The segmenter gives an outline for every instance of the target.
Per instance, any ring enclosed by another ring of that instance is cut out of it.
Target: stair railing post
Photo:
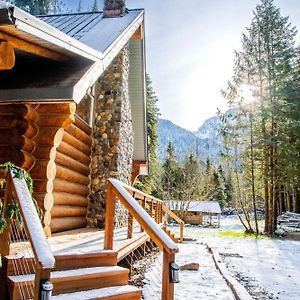
[[[180,226],[180,241],[182,244],[183,240],[183,224],[181,221]]]
[[[160,206],[159,202],[157,202],[156,211],[157,211],[156,214],[156,223],[160,224],[159,223],[159,219],[160,211]]]
[[[132,215],[128,212],[128,222],[127,235],[127,239],[131,239],[133,236],[133,219]],[[135,193],[134,191],[132,197],[135,198]]]
[[[51,269],[42,269],[38,262],[35,269],[36,271],[35,276],[34,295],[34,300],[43,300],[46,298],[42,296],[42,283],[45,282],[50,281],[51,271]],[[51,297],[52,291],[53,290],[48,291],[50,292],[48,296]]]
[[[164,248],[163,252],[162,281],[162,295],[161,299],[164,300],[173,300],[174,298],[174,284],[171,280],[170,273],[170,267],[171,263],[175,262],[175,254],[171,253],[168,253]]]
[[[7,278],[7,262],[5,262],[3,258],[8,255],[9,255],[10,249],[10,228],[12,225],[12,221],[8,220],[6,226],[4,230],[0,235],[0,253],[2,257],[2,265],[0,269],[0,295],[4,296],[3,300],[4,299],[8,298],[8,290],[6,276]],[[4,209],[10,203],[12,195],[11,177],[10,176],[6,176],[5,190],[4,197],[3,205]],[[6,216],[6,212],[4,212],[5,217]]]
[[[146,196],[144,196],[142,202],[142,206],[145,211],[146,209]],[[139,231],[143,232],[144,230],[141,226],[141,230]]]
[[[105,250],[113,250],[113,245],[114,229],[115,209],[115,195],[113,192],[112,186],[110,182],[107,183],[106,205],[105,226],[104,247]]]

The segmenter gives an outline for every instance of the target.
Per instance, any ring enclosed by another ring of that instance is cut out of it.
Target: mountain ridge
[[[206,161],[207,157],[215,164],[219,163],[219,155],[222,150],[222,137],[218,133],[218,129],[221,125],[221,121],[216,115],[204,121],[197,131],[193,132],[181,127],[169,120],[163,119],[162,118],[158,120],[158,147],[157,154],[159,161],[163,162],[166,156],[166,151],[169,141],[170,141],[174,144],[176,157],[181,161],[189,154],[194,154],[202,161]]]

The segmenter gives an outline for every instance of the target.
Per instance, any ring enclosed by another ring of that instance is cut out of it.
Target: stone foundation
[[[131,112],[128,91],[129,51],[126,46],[119,54],[95,85],[95,119],[93,131],[94,143],[92,155],[92,159],[91,192],[87,217],[88,221],[88,226],[103,228],[105,219],[106,180],[110,177],[114,177],[126,183],[130,184],[133,154],[133,136]],[[116,209],[116,220],[117,225],[123,225],[127,222],[127,217],[122,207],[117,202]]]

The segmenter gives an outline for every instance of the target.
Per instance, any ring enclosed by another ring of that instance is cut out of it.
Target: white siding
[[[129,44],[130,50],[130,57],[129,80],[129,94],[132,112],[133,125],[134,137],[134,152],[133,157],[134,161],[147,161],[147,140],[146,117],[146,107],[145,84],[145,75],[143,53],[143,40],[134,41],[132,39]]]

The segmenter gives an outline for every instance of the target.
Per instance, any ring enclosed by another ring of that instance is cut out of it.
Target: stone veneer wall
[[[133,134],[131,112],[128,91],[129,53],[128,47],[125,47],[118,55],[111,64],[95,85],[95,121],[93,130],[94,144],[92,155],[92,160],[91,191],[87,217],[88,221],[88,226],[104,228],[105,214],[106,181],[110,177],[114,177],[126,183],[130,184],[133,154]],[[127,220],[125,211],[118,202],[116,205],[116,217],[117,225],[124,225]]]

